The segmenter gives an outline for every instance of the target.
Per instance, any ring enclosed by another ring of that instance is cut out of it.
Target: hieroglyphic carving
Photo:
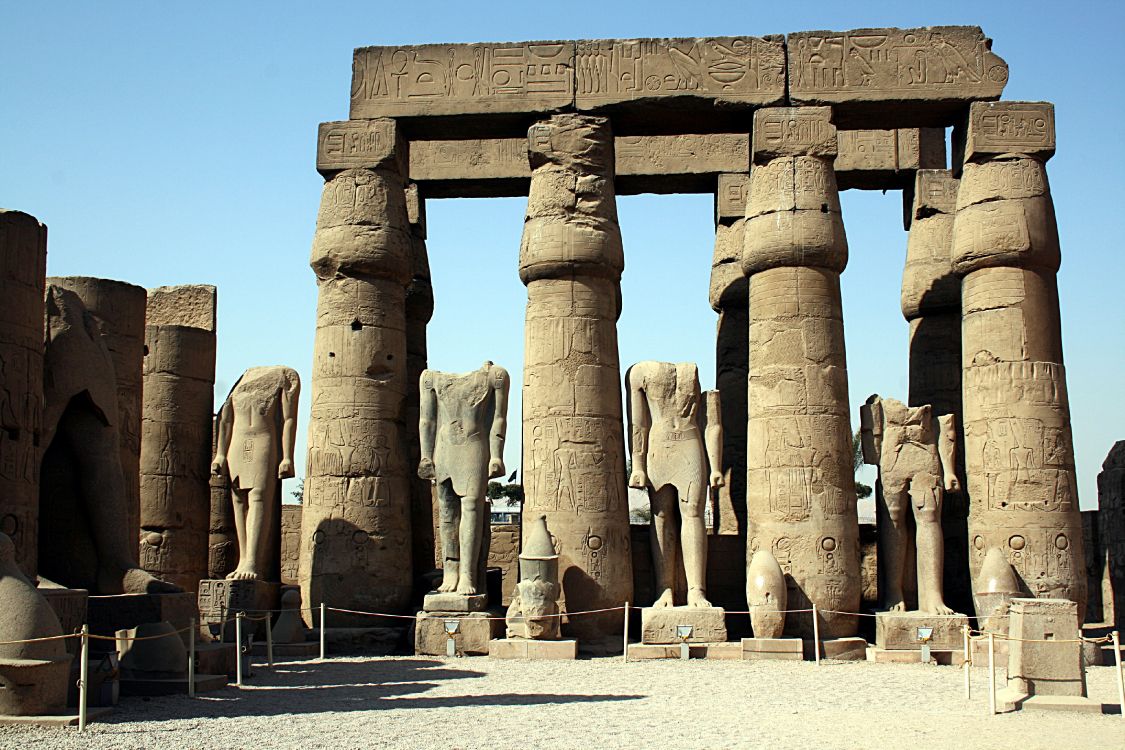
[[[316,166],[321,173],[344,169],[373,167],[385,160],[396,148],[396,133],[394,125],[386,120],[374,119],[320,123],[318,131]]]
[[[838,130],[838,154],[834,163],[839,188],[843,190],[851,188],[873,189],[907,188],[913,180],[914,171],[921,169],[943,169],[946,163],[944,130],[939,128],[908,128],[893,130]]]
[[[970,110],[971,121],[967,130],[965,148],[970,155],[981,156],[990,155],[1021,154],[1049,159],[1055,150],[1054,106],[1044,102],[995,102],[986,107],[975,107]]]

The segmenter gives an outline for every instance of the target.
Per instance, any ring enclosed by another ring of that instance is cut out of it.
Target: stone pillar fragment
[[[533,172],[520,255],[520,276],[528,289],[523,400],[523,461],[526,499],[524,523],[544,515],[558,542],[564,612],[621,606],[632,594],[632,573],[625,479],[621,389],[616,326],[620,311],[620,278],[624,262],[615,202],[613,141],[608,119],[560,114],[530,127],[528,148]],[[621,631],[620,612],[574,617],[566,628],[582,640],[601,638]]]
[[[140,563],[144,569],[193,593],[197,590],[199,580],[208,576],[212,413],[214,394],[216,343],[215,313],[217,292],[214,286],[193,285],[156,288],[148,292],[140,466],[141,514]]]
[[[788,607],[801,610],[815,604],[821,611],[821,638],[835,638],[855,634],[856,618],[838,612],[857,612],[860,603],[859,536],[851,447],[852,443],[839,278],[847,262],[847,247],[833,167],[837,136],[827,107],[761,109],[755,112],[750,196],[747,205],[742,269],[749,278],[749,357],[747,477],[748,534],[747,566],[760,549],[771,553],[786,574]],[[808,613],[786,617],[786,634],[811,638],[813,621]]]
[[[1092,534],[1098,541],[1094,551],[1097,563],[1094,567],[1098,572],[1098,584],[1101,588],[1102,616],[1090,621],[1114,623],[1120,630],[1125,626],[1125,441],[1117,441],[1102,464],[1102,470],[1098,476],[1098,510],[1092,514],[1096,532]]]
[[[716,340],[716,388],[720,392],[723,430],[722,465],[724,484],[717,492],[713,533],[746,535],[746,411],[749,331],[747,283],[741,267],[744,238],[746,199],[749,183],[749,174],[724,174],[719,176],[716,197],[716,235],[710,283],[709,302],[719,315]]]
[[[147,291],[141,287],[115,280],[85,277],[51,277],[47,283],[74,292],[96,320],[113,362],[117,386],[118,417],[117,423],[125,494],[126,529],[132,556],[138,553],[140,506],[140,440]]]
[[[412,589],[411,544],[411,471],[404,446],[404,400],[407,392],[406,293],[413,276],[414,245],[407,215],[404,181],[406,146],[392,120],[369,122],[376,134],[364,141],[365,151],[351,154],[348,169],[321,168],[326,180],[310,259],[319,289],[314,355],[300,574],[303,601],[312,608],[324,602],[331,606],[379,612],[400,612],[408,606]],[[333,615],[333,625],[370,624],[370,620]]]
[[[47,227],[31,216],[22,212],[0,209],[0,330],[0,532],[11,538],[15,548],[15,563],[33,581],[37,575],[38,537],[39,473],[38,461],[43,401],[44,303]]]
[[[909,407],[931,404],[934,414],[953,414],[958,433],[957,444],[964,446],[961,401],[961,306],[960,281],[953,272],[951,250],[958,181],[949,170],[923,169],[916,172],[914,188],[903,196],[911,201],[906,211],[909,233],[901,296],[901,309],[910,326],[909,345]],[[944,541],[944,580],[945,602],[957,612],[969,612],[972,606],[967,544],[968,494],[964,490],[944,494],[941,523]],[[956,451],[957,473],[964,489],[964,451]],[[906,582],[914,580],[908,573]]]
[[[963,163],[953,235],[953,270],[962,277],[962,352],[966,466],[970,498],[970,560],[975,592],[982,592],[981,567],[990,549],[998,548],[1015,570],[1021,590],[1038,598],[1065,598],[1077,603],[1080,620],[1085,610],[1086,592],[1082,530],[1075,477],[1069,407],[1062,353],[1056,275],[1060,262],[1058,232],[1044,164],[1054,151],[1053,106],[1047,103],[1003,102],[971,104],[963,146]]]

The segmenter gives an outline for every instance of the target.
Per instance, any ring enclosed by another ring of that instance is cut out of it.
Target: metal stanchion
[[[966,624],[962,629],[963,635],[963,662],[962,667],[964,671],[965,695],[966,700],[971,700],[971,670],[972,666],[971,655],[971,641],[969,628]]]
[[[812,607],[813,629],[814,651],[816,665],[819,666],[821,661],[820,654],[820,642],[819,635],[818,614],[816,605],[813,602]]]
[[[236,613],[235,619],[236,625],[235,631],[236,635],[236,686],[241,688],[243,681],[243,653],[244,645],[242,635],[242,624],[244,613],[240,611]]]
[[[1111,635],[1114,648],[1116,663],[1118,692],[1122,718],[1125,718],[1125,674],[1123,672],[1120,637],[1119,631],[1114,630]]]
[[[188,694],[189,698],[194,698],[195,694],[195,666],[196,644],[196,621],[193,617],[190,621],[189,638],[189,650],[187,670],[188,680]]]
[[[991,716],[997,714],[996,703],[996,689],[994,655],[995,643],[993,632],[988,632],[988,658],[989,680],[989,710]]]
[[[627,600],[624,607],[623,634],[623,661],[628,663],[628,649],[629,627],[629,616],[630,604]]]
[[[270,613],[266,613],[265,618],[266,628],[267,664],[270,669],[274,667],[273,650],[272,627],[272,618]]]
[[[81,630],[80,667],[80,674],[78,686],[79,690],[79,718],[78,731],[84,731],[87,723],[88,685],[89,636],[88,624],[83,624]]]
[[[326,630],[325,626],[326,618],[326,608],[324,603],[322,600],[320,607],[320,630],[319,634],[320,638],[320,660],[324,660],[326,651]]]

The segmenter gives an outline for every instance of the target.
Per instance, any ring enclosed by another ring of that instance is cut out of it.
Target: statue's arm
[[[434,376],[430,370],[423,370],[419,380],[420,391],[419,434],[421,459],[418,469],[418,476],[424,479],[435,479],[435,474],[433,460],[436,432],[437,408],[437,399],[434,387]]]
[[[217,420],[218,434],[217,439],[216,454],[212,463],[212,473],[218,475],[225,474],[227,466],[227,454],[230,445],[234,416],[229,396],[220,409]]]
[[[704,408],[700,411],[703,421],[705,446],[710,468],[709,483],[711,487],[721,487],[724,483],[722,471],[722,445],[723,437],[721,419],[721,399],[719,391],[715,390],[703,392]]]
[[[492,423],[489,435],[490,456],[489,469],[489,478],[495,478],[505,474],[504,458],[504,449],[507,425],[507,408],[510,385],[510,377],[505,369],[494,365],[490,370],[490,383],[494,393],[494,409]]]
[[[630,487],[644,489],[647,484],[647,455],[649,431],[651,423],[644,386],[645,372],[643,368],[635,365],[626,372],[626,388],[628,392],[627,409],[631,443],[632,472],[628,482]]]
[[[279,466],[278,475],[280,479],[294,477],[293,457],[295,452],[296,427],[300,384],[299,376],[294,372],[290,374],[286,389],[281,395],[282,435],[281,445],[282,451],[282,460]]]
[[[943,473],[943,483],[946,490],[953,492],[958,491],[962,488],[956,473],[956,460],[957,438],[956,417],[952,413],[936,417],[935,424],[938,440],[938,451]]]

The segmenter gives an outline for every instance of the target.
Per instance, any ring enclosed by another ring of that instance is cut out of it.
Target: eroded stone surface
[[[1012,602],[1009,634],[1012,639],[1008,643],[1008,684],[998,695],[998,701],[1019,708],[1025,698],[1086,698],[1086,682],[1079,638],[1081,634],[1078,603],[1048,598],[1039,600],[1016,599]]]
[[[717,607],[701,607],[680,606],[676,607],[644,607],[641,612],[642,627],[641,638],[643,644],[677,644],[685,641],[689,643],[721,643],[727,641],[727,631],[725,621],[725,610]],[[681,637],[677,629],[682,627],[691,627],[691,633],[686,639]]]
[[[893,650],[921,650],[922,642],[919,636],[919,627],[933,630],[928,642],[931,649],[948,651],[963,650],[963,628],[969,624],[968,616],[950,617],[937,617],[917,612],[881,612],[876,614],[876,643],[878,648]]]
[[[559,558],[546,523],[546,518],[542,515],[531,524],[527,540],[519,556],[520,580],[506,615],[506,637],[542,640],[558,639],[561,629],[558,601],[561,591],[558,572]]]
[[[1096,551],[1099,567],[1106,567],[1099,578],[1108,582],[1108,586],[1103,585],[1103,609],[1106,622],[1111,615],[1119,628],[1125,624],[1125,441],[1117,441],[1102,464],[1102,470],[1098,476],[1097,546]]]
[[[447,643],[450,638],[455,642],[455,654],[459,656],[489,654],[490,642],[501,635],[503,631],[503,617],[497,617],[494,611],[470,613],[442,612],[424,612],[417,612],[415,624],[415,653],[419,655],[447,656]],[[446,621],[457,621],[457,632],[451,635],[446,630]]]

